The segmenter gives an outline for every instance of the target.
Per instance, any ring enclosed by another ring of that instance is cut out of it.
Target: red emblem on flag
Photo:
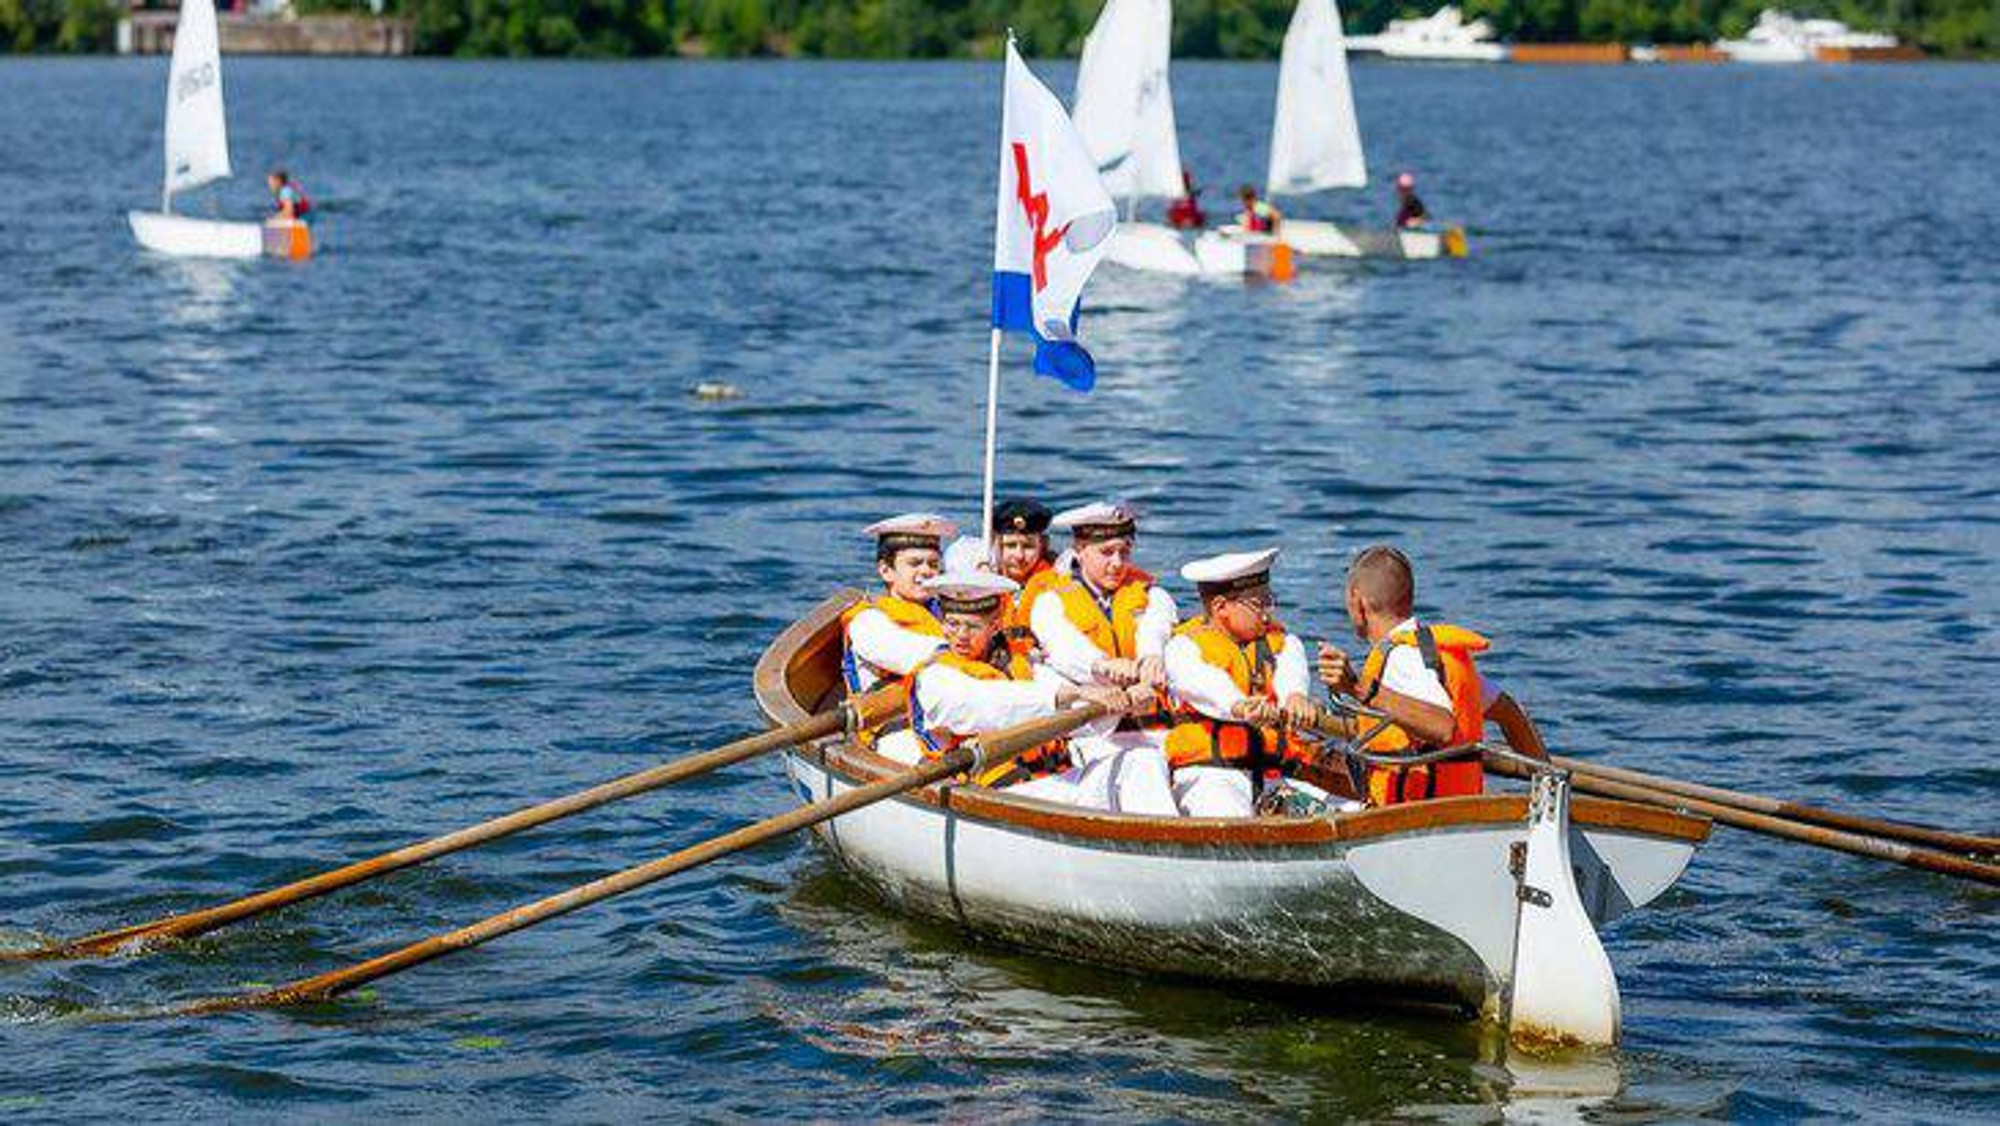
[[[1039,293],[1046,285],[1046,259],[1048,252],[1061,243],[1069,228],[1069,223],[1051,232],[1046,230],[1049,214],[1049,206],[1046,193],[1035,193],[1032,188],[1026,146],[1016,141],[1012,146],[1017,184],[1017,196],[1032,230],[1032,288]]]

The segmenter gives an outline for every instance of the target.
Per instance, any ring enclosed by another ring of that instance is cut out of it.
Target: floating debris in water
[[[481,1035],[463,1037],[454,1041],[454,1045],[461,1048],[476,1050],[493,1050],[502,1047],[504,1042],[500,1037]]]
[[[737,399],[743,396],[742,390],[735,385],[725,382],[704,382],[696,385],[693,390],[694,396],[703,400],[716,401]]]

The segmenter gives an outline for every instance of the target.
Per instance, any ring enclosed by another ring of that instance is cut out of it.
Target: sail
[[[1267,187],[1270,193],[1298,193],[1338,187],[1360,187],[1366,184],[1366,168],[1348,74],[1344,33],[1335,0],[1300,0],[1283,42]]]
[[[172,53],[165,123],[165,191],[170,194],[195,188],[231,174],[227,144],[217,21],[213,0],[184,0],[181,6]]]
[[[1114,197],[1178,196],[1184,188],[1168,72],[1171,49],[1171,0],[1109,0],[1085,41],[1078,72],[1073,120],[1097,164],[1105,187]]]

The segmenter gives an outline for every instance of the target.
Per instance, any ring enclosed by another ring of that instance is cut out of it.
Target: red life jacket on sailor
[[[296,180],[287,180],[278,190],[274,212],[282,215],[282,204],[288,200],[292,205],[294,219],[303,220],[312,209],[311,201]]]
[[[1278,727],[1214,719],[1184,705],[1175,706],[1175,722],[1166,739],[1165,752],[1171,767],[1220,766],[1258,772],[1304,756],[1306,749]],[[1194,642],[1205,662],[1228,672],[1233,683],[1245,695],[1277,702],[1274,674],[1277,654],[1285,648],[1287,633],[1274,622],[1266,634],[1243,646],[1204,615],[1184,623],[1174,632]]]
[[[1426,668],[1437,676],[1450,699],[1455,726],[1449,746],[1460,746],[1484,739],[1484,694],[1472,655],[1489,649],[1490,641],[1473,631],[1449,624],[1419,624],[1413,629],[1390,634],[1372,646],[1358,680],[1363,699],[1375,692],[1392,648],[1409,645],[1418,651]],[[1477,795],[1483,792],[1483,767],[1477,755],[1463,760],[1408,767],[1369,767],[1366,777],[1367,801],[1372,807],[1439,797]],[[1362,749],[1381,754],[1432,749],[1418,744],[1399,726],[1391,724],[1371,739]]]
[[[1032,680],[1032,668],[1026,657],[1013,651],[997,634],[987,661],[965,658],[946,648],[923,662],[906,678],[908,724],[927,757],[940,758],[975,734],[944,731],[925,722],[916,678],[933,664],[946,666],[976,679],[1024,681]],[[1058,739],[1029,751],[1011,761],[991,767],[972,779],[976,784],[994,788],[1006,787],[1067,769],[1069,762],[1066,743]]]
[[[1243,209],[1239,217],[1244,229],[1254,233],[1275,233],[1281,215],[1273,205],[1261,199],[1253,199]]]

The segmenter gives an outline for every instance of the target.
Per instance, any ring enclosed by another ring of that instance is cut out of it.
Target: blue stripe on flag
[[[1037,342],[1033,368],[1037,373],[1056,379],[1077,392],[1088,392],[1093,388],[1095,380],[1094,360],[1082,346],[1072,341],[1048,341],[1036,332],[1033,321],[1030,277],[1026,274],[996,271],[993,276],[992,324],[1001,330],[1028,333]],[[1076,323],[1072,313],[1072,329]]]

